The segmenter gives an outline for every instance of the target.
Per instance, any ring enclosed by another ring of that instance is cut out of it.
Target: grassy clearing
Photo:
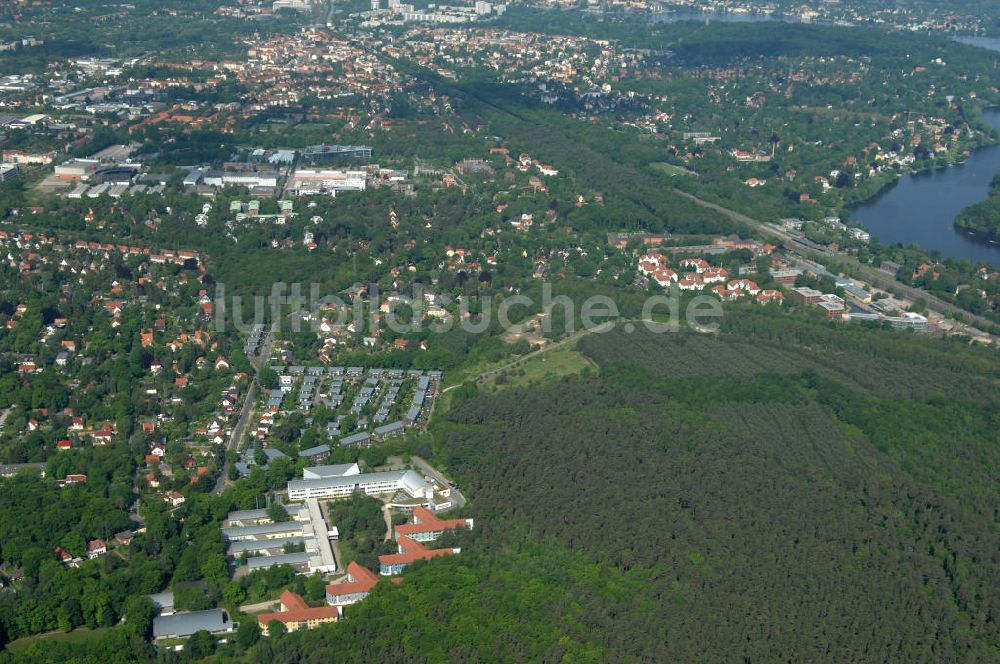
[[[662,174],[672,177],[677,176],[683,176],[698,175],[694,172],[679,166],[664,162],[655,162],[650,164],[650,168],[656,172]]]
[[[594,366],[592,362],[583,355],[568,345],[529,358],[524,361],[499,374],[489,376],[483,383],[483,387],[492,388],[501,388],[511,386],[523,386],[527,384],[545,382],[565,376],[579,373],[589,366]]]

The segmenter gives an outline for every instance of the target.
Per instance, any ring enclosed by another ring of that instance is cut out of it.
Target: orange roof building
[[[429,510],[422,507],[415,507],[413,513],[413,522],[396,526],[395,533],[398,549],[398,553],[379,556],[380,574],[389,576],[400,573],[408,565],[419,560],[426,560],[444,555],[460,553],[460,549],[456,548],[428,549],[422,542],[434,541],[446,531],[461,528],[473,529],[473,519],[460,519],[442,520]]]
[[[340,608],[335,606],[310,607],[301,596],[286,589],[280,597],[280,612],[260,614],[256,617],[264,635],[268,635],[268,624],[275,620],[284,624],[288,631],[295,631],[302,628],[309,629],[323,623],[335,622],[340,619]]]
[[[448,530],[459,528],[467,528],[471,530],[474,524],[473,519],[455,519],[443,520],[425,507],[419,506],[414,508],[412,516],[412,523],[399,524],[395,528],[395,534],[397,541],[402,535],[413,540],[422,542],[435,540]]]
[[[400,536],[397,541],[398,553],[379,556],[380,574],[384,576],[389,576],[401,573],[408,565],[421,560],[427,560],[437,557],[460,553],[460,549],[456,548],[429,549],[420,542],[405,536]]]
[[[378,581],[378,576],[366,568],[353,561],[347,567],[347,581],[339,583],[326,585],[326,600],[328,604],[335,606],[345,606],[363,600]]]

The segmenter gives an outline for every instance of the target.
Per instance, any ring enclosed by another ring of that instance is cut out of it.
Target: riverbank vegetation
[[[961,211],[955,220],[955,227],[963,231],[972,234],[986,241],[996,243],[1000,242],[1000,172],[991,180],[989,197],[985,200],[967,207]]]

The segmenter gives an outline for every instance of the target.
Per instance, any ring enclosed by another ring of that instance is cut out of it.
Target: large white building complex
[[[319,498],[330,498],[347,497],[357,491],[369,495],[393,494],[401,490],[412,498],[430,501],[434,498],[434,487],[417,473],[411,470],[356,474],[344,474],[339,470],[340,466],[319,466],[303,470],[303,479],[290,481],[287,488],[289,500],[294,501]],[[335,469],[329,471],[323,469]]]
[[[334,195],[338,192],[345,191],[365,191],[367,182],[367,174],[363,171],[320,170],[304,169],[298,169],[292,174],[287,184],[286,190],[295,195],[320,195],[325,194]]]

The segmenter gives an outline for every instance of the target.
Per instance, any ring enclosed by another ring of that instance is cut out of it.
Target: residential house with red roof
[[[164,501],[174,507],[177,507],[185,502],[185,497],[177,491],[172,491],[164,495]]]
[[[756,295],[759,293],[760,289],[757,283],[748,279],[737,279],[729,282],[728,286],[731,291],[741,291],[751,295]]]
[[[82,561],[82,558],[77,557],[60,547],[56,547],[54,552],[58,559],[65,567],[74,568],[79,567],[79,565]]]
[[[729,275],[727,269],[720,267],[712,266],[705,269],[701,276],[703,280],[706,284],[713,283],[720,283],[725,282]]]
[[[678,281],[678,275],[674,270],[667,268],[660,268],[652,272],[652,278],[659,286],[664,287]]]
[[[76,484],[85,483],[87,480],[87,474],[69,474],[60,482],[58,482],[60,488],[71,485]]]
[[[704,289],[706,284],[701,274],[694,273],[692,274],[686,274],[678,280],[678,284],[680,291],[691,291],[695,290],[699,291]]]
[[[696,273],[700,274],[706,271],[710,266],[708,262],[701,258],[687,258],[679,261],[680,267],[684,269],[693,269]]]
[[[98,557],[107,553],[107,543],[102,539],[95,539],[87,543],[87,557],[92,560],[98,558]]]
[[[102,428],[92,434],[93,444],[96,445],[101,446],[109,444],[113,438],[114,432],[110,425],[105,424]]]
[[[764,289],[757,295],[757,303],[766,304],[772,302],[783,302],[784,297],[782,293],[775,289]]]

